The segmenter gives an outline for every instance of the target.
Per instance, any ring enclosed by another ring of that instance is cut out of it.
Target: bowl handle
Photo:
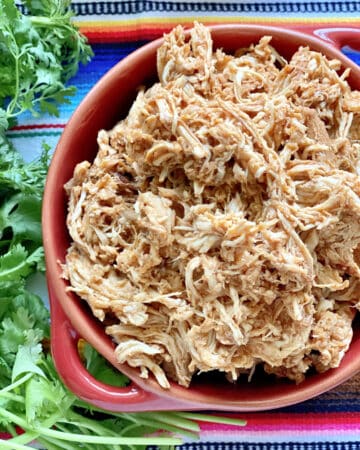
[[[182,402],[172,399],[160,396],[144,390],[132,382],[129,386],[122,388],[107,385],[97,380],[87,371],[82,362],[78,352],[78,342],[80,338],[79,334],[74,330],[69,319],[63,311],[60,305],[49,292],[51,301],[51,315],[52,319],[51,328],[51,349],[56,368],[60,377],[68,388],[83,400],[100,408],[111,411],[124,412],[184,409],[186,405]]]
[[[360,51],[360,29],[351,27],[323,27],[319,28],[308,29],[316,36],[321,39],[327,43],[333,46],[339,50],[344,46],[348,46],[355,50]]]

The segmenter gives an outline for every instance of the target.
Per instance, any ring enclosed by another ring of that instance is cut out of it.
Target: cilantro
[[[15,281],[0,282],[0,358],[2,363],[0,365],[0,389],[4,388],[11,382],[13,377],[18,375],[19,363],[14,366],[19,349],[22,349],[20,355],[25,355],[26,351],[26,347],[38,345],[43,338],[49,338],[49,314],[39,297],[31,293],[26,289],[24,279]]]
[[[89,373],[93,375],[96,379],[105,383],[112,386],[123,387],[129,384],[129,381],[127,377],[118,371],[106,360],[92,347],[88,343],[84,343],[83,353],[83,357],[85,361],[85,366]]]
[[[79,63],[87,63],[92,55],[92,50],[87,44],[86,39],[71,22],[72,13],[69,0],[27,0],[23,2],[28,9],[29,15],[22,15],[16,7],[14,0],[0,0],[0,128],[7,129],[9,120],[16,117],[24,111],[28,110],[35,115],[45,112],[55,115],[59,114],[58,105],[69,102],[69,98],[74,92],[74,87],[66,86],[66,82],[77,72]]]
[[[24,194],[29,194],[37,196],[41,201],[48,166],[50,147],[45,144],[43,146],[43,150],[40,157],[29,163],[25,163],[21,155],[12,146],[5,138],[2,142],[0,132],[0,198],[7,196],[10,192],[20,191]]]
[[[40,375],[43,377],[45,376],[42,370],[37,364],[40,361],[41,357],[42,348],[40,343],[37,343],[38,337],[35,333],[30,340],[25,344],[19,347],[16,356],[12,371],[12,382],[16,381],[19,377],[25,373],[31,373]]]
[[[43,155],[40,159],[29,164],[24,163],[18,154],[13,150],[14,159],[10,161],[9,152],[5,155],[0,152],[0,282],[25,277],[35,271],[44,269],[41,230],[41,208],[43,188],[47,167],[47,155]]]

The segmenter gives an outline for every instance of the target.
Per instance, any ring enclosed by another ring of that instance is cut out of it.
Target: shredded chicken
[[[109,131],[99,131],[98,139],[99,151],[94,161],[80,163],[65,188],[69,197],[67,225],[73,241],[67,253],[63,276],[71,282],[69,288],[85,300],[117,344],[116,355],[119,361],[138,368],[142,378],[152,373],[163,388],[169,388],[169,378],[187,387],[196,373],[219,370],[233,381],[246,372],[250,377],[257,366],[262,366],[266,372],[301,382],[311,366],[320,372],[338,366],[352,339],[352,319],[359,306],[360,258],[360,179],[357,173],[359,158],[360,93],[351,90],[346,80],[349,71],[341,72],[340,63],[301,46],[288,63],[272,48],[269,36],[232,56],[213,48],[209,30],[197,22],[187,39],[180,25],[166,36],[157,56],[158,83],[140,91],[127,117]]]

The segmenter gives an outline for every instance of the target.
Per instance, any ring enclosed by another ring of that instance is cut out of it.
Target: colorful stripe
[[[320,414],[315,412],[304,414],[295,413],[291,414],[280,412],[272,412],[271,414],[267,413],[240,413],[228,415],[230,417],[240,419],[246,417],[246,428],[254,430],[291,430],[299,427],[305,425],[310,429],[321,429],[348,428],[360,430],[360,413],[343,412],[341,413],[324,413]],[[230,431],[240,430],[238,427],[231,425],[221,425],[207,422],[202,425],[202,430],[211,431],[215,430]],[[238,432],[242,433],[244,430],[242,429]]]
[[[57,128],[63,129],[65,127],[65,123],[58,123],[60,124],[50,123],[38,124],[34,123],[35,124],[20,125],[16,125],[10,130],[14,131],[25,130],[42,129]]]
[[[167,13],[171,12],[181,14],[188,12],[192,14],[204,12],[211,12],[216,14],[227,13],[255,13],[278,14],[301,14],[305,13],[312,14],[352,13],[356,12],[360,12],[360,3],[355,1],[329,2],[253,2],[212,2],[156,1],[114,1],[112,2],[72,2],[72,7],[78,16],[89,15],[100,15],[104,16],[117,14],[124,15],[156,12]]]
[[[303,29],[305,31],[311,31],[321,26],[332,27],[343,27],[348,26],[355,27],[360,23],[360,19],[356,17],[350,17],[337,22],[331,22],[327,19],[319,19],[315,22],[309,23],[310,20],[298,18],[295,20],[288,18],[277,19],[275,24],[272,18],[254,18],[245,16],[217,18],[205,16],[187,18],[183,17],[179,18],[169,18],[163,19],[155,18],[140,18],[124,22],[120,20],[98,21],[78,21],[77,24],[81,30],[88,38],[91,43],[104,42],[126,42],[140,40],[150,40],[155,39],[170,31],[175,26],[180,24],[186,27],[191,27],[195,19],[196,20],[208,26],[222,24],[252,24],[268,26],[279,26],[287,28]]]
[[[360,446],[357,442],[350,441],[346,442],[338,442],[334,441],[330,442],[316,442],[318,441],[304,443],[294,442],[289,442],[277,443],[273,441],[271,442],[229,442],[225,443],[217,442],[205,442],[185,444],[180,447],[184,450],[259,450],[359,450]]]
[[[254,441],[258,442],[265,441],[271,438],[275,442],[280,443],[291,442],[302,442],[332,440],[345,441],[357,439],[360,435],[360,413],[340,412],[342,413],[328,413],[312,412],[307,414],[297,413],[288,414],[283,412],[278,412],[277,411],[262,413],[251,413],[233,414],[229,417],[245,418],[247,422],[246,426],[242,429],[229,425],[222,425],[210,423],[201,423],[201,436],[202,440],[210,442],[216,440],[226,442],[234,440],[235,436],[238,440],[250,442]]]
[[[178,24],[188,27],[196,20],[208,25],[214,25],[222,23],[234,23],[268,25],[313,30],[319,27],[360,26],[360,1],[327,1],[314,2],[308,1],[296,2],[278,2],[274,0],[265,2],[249,1],[242,2],[170,1],[130,1],[72,2],[72,7],[76,15],[76,23],[87,36],[92,43],[99,42],[125,42],[154,39],[169,31]]]
[[[11,133],[10,134],[12,139],[17,138],[26,138],[43,137],[56,136],[60,136],[62,133],[62,131],[44,131],[40,132],[34,131],[30,131],[32,132]]]

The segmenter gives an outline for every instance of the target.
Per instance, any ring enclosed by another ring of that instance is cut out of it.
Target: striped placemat
[[[81,69],[72,82],[79,88],[71,103],[62,107],[58,118],[46,117],[35,119],[27,115],[21,117],[18,125],[11,132],[12,138],[27,160],[40,154],[41,144],[44,140],[54,147],[74,109],[88,91],[108,69],[128,54],[147,41],[158,37],[178,23],[190,26],[195,19],[205,24],[228,23],[251,23],[308,29],[320,27],[360,27],[360,2],[354,1],[307,1],[265,2],[245,1],[233,2],[177,1],[80,1],[72,2],[72,7],[76,13],[76,22],[92,43],[95,55],[91,63]],[[201,424],[201,441],[184,445],[189,450],[207,449],[234,450],[360,450],[360,374],[333,390],[309,401],[279,410],[260,413],[244,413],[235,415],[247,419],[247,426],[239,429],[229,426],[213,425],[209,423]],[[344,50],[350,58],[360,63],[360,54],[348,48]]]
[[[169,30],[176,24],[191,25],[194,19],[208,25],[223,23],[253,23],[266,25],[273,24],[290,27],[323,26],[355,26],[359,25],[360,7],[360,2],[348,1],[309,1],[269,1],[265,2],[247,1],[230,2],[226,1],[209,2],[203,1],[135,1],[90,2],[82,1],[73,3],[74,7],[78,14],[77,22],[93,42],[113,41],[117,42],[127,40],[152,39]]]

